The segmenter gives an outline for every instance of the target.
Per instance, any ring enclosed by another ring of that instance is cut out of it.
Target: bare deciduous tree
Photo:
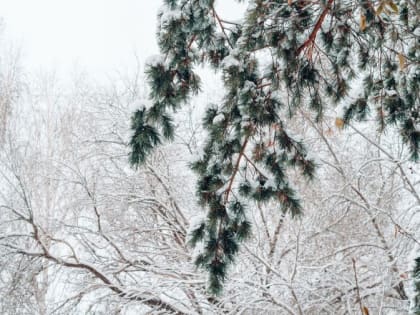
[[[239,255],[222,296],[209,296],[205,290],[206,277],[192,266],[194,252],[187,246],[190,227],[200,211],[194,200],[193,176],[186,165],[199,146],[194,141],[201,130],[189,124],[188,113],[179,113],[182,133],[174,144],[164,147],[150,158],[144,167],[134,170],[128,164],[129,119],[134,103],[143,97],[141,76],[136,73],[110,86],[96,87],[82,76],[71,89],[62,90],[54,77],[42,80],[13,104],[10,123],[0,154],[0,265],[0,312],[6,314],[169,314],[356,314],[362,311],[374,314],[402,314],[408,310],[407,290],[408,270],[406,259],[419,237],[418,220],[420,206],[418,169],[407,160],[408,156],[391,130],[387,137],[378,138],[368,128],[340,130],[333,125],[334,113],[322,123],[316,123],[308,113],[302,112],[289,124],[304,134],[312,152],[317,152],[318,169],[316,183],[309,185],[297,174],[291,174],[302,192],[304,215],[296,220],[284,214],[275,203],[255,203],[249,210],[255,230],[251,240]]]

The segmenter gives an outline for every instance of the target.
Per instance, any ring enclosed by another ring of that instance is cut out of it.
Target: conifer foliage
[[[277,201],[280,210],[297,216],[302,210],[301,203],[288,178],[288,168],[295,168],[309,179],[314,176],[315,162],[310,159],[303,143],[289,131],[287,120],[298,108],[311,108],[318,120],[322,120],[324,108],[347,101],[341,122],[345,125],[352,121],[376,117],[381,131],[390,125],[396,126],[409,149],[413,160],[418,160],[420,135],[419,127],[420,41],[419,5],[415,1],[369,0],[277,0],[250,0],[243,20],[239,22],[226,21],[215,8],[215,0],[166,0],[158,17],[158,39],[161,55],[148,61],[146,73],[151,90],[152,105],[138,110],[132,118],[131,161],[133,165],[140,165],[157,144],[173,138],[174,128],[172,113],[184,105],[203,88],[194,67],[201,64],[206,64],[221,72],[226,90],[222,103],[208,106],[203,119],[203,125],[208,135],[201,158],[191,165],[198,175],[197,194],[200,202],[207,212],[207,219],[192,230],[190,240],[191,245],[201,244],[203,249],[195,264],[209,271],[209,290],[214,293],[220,292],[228,267],[232,263],[242,241],[250,235],[251,226],[246,213],[252,210],[252,201],[262,202]],[[351,88],[353,81],[363,79],[363,91],[358,91],[356,97]]]

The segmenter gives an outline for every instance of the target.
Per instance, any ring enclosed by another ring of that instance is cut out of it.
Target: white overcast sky
[[[142,63],[149,55],[158,53],[155,37],[157,12],[162,3],[160,0],[12,0],[0,0],[0,15],[5,26],[4,36],[16,46],[21,48],[24,66],[30,71],[47,70],[53,70],[64,73],[75,67],[86,70],[92,74],[101,75],[122,68],[130,67],[135,61],[136,54]],[[223,17],[237,19],[241,17],[242,11],[233,0],[219,0],[217,6]]]

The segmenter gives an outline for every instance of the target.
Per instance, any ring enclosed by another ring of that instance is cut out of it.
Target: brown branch
[[[187,47],[187,48],[189,51],[191,47],[196,38],[196,36],[198,35],[194,34],[191,39]]]
[[[229,178],[229,182],[228,186],[224,192],[225,196],[225,200],[224,201],[225,205],[228,203],[229,199],[230,192],[232,191],[232,188],[234,180],[239,169],[240,163],[241,160],[244,155],[246,147],[248,143],[250,136],[249,134],[248,136],[246,136],[245,140],[242,146],[238,157],[230,179]],[[218,239],[220,239],[223,230],[222,227],[223,220],[222,219],[219,221],[218,232]],[[217,250],[215,253],[215,259],[217,259]]]
[[[326,6],[320,16],[313,30],[308,38],[297,50],[297,55],[299,55],[303,49],[314,43],[315,40],[318,32],[321,27],[324,20],[327,14],[330,10],[332,4],[334,0],[329,0]]]
[[[362,315],[364,314],[364,312],[361,298],[360,294],[360,290],[359,288],[357,275],[356,266],[356,261],[353,257],[352,259],[352,262],[354,273],[355,278],[356,290],[358,300],[361,312]]]
[[[251,165],[258,174],[265,177],[268,177],[263,174],[263,173],[255,164],[245,153],[243,156],[250,165],[251,163]]]
[[[249,140],[250,135],[248,135],[245,139],[245,140],[242,146],[237,160],[231,177],[227,188],[225,191],[225,203],[229,202],[228,201],[229,195],[232,189],[233,183],[237,173],[239,169],[240,162],[243,156],[244,156],[245,150]]]
[[[237,26],[241,26],[241,24],[239,23],[234,22],[225,20],[224,19],[220,19],[221,22],[227,24],[235,25]]]
[[[223,25],[222,21],[215,10],[213,6],[212,8],[213,16],[214,16],[218,23],[228,43],[231,48],[233,49],[233,46],[229,39],[228,35],[226,34],[225,27]]]

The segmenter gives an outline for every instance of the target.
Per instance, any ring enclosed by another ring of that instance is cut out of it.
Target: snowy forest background
[[[148,103],[148,92],[143,73],[144,60],[137,59],[131,70],[111,75],[105,83],[97,81],[82,70],[63,81],[51,72],[42,75],[30,73],[22,66],[20,53],[3,40],[0,61],[0,314],[227,314],[408,314],[412,294],[412,271],[414,259],[419,255],[420,193],[420,172],[417,164],[409,161],[409,153],[395,129],[379,135],[369,122],[352,125],[344,130],[335,124],[339,109],[329,108],[322,122],[316,122],[310,113],[302,110],[287,122],[297,134],[301,134],[318,165],[315,181],[309,183],[298,173],[292,175],[294,186],[299,188],[303,202],[304,215],[295,219],[280,211],[277,203],[253,204],[249,214],[253,227],[252,238],[241,247],[239,255],[231,268],[222,295],[213,297],[206,292],[206,275],[192,264],[195,252],[187,243],[190,231],[203,215],[195,195],[195,177],[188,166],[200,152],[204,136],[199,118],[208,103],[217,102],[223,97],[223,88],[218,76],[203,68],[205,92],[194,98],[187,107],[176,114],[177,133],[175,141],[156,150],[143,167],[136,169],[129,165],[130,117],[139,104]]]

